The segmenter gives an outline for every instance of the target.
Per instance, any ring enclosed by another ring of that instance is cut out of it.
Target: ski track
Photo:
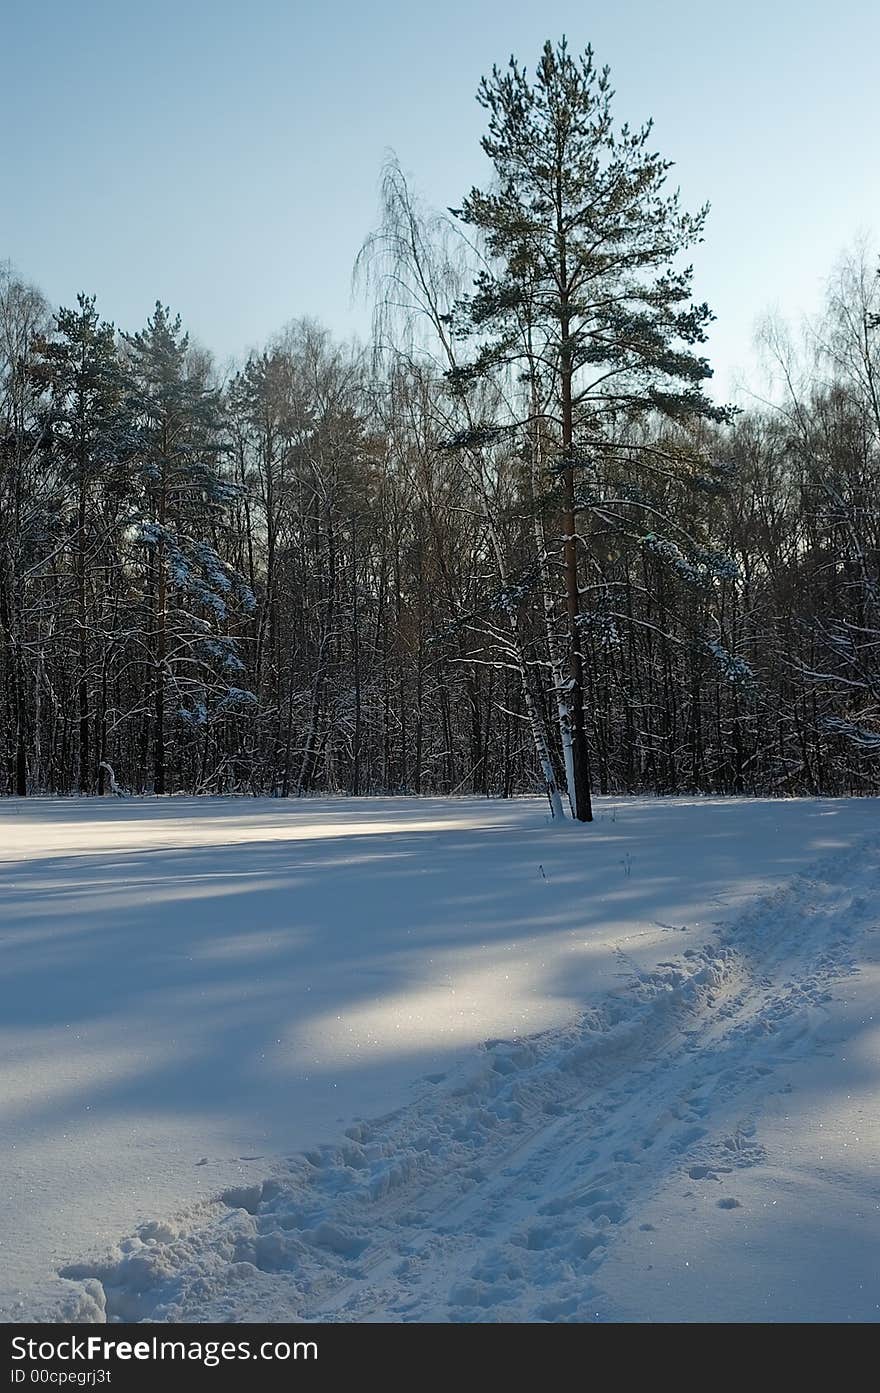
[[[733,925],[720,925],[711,944],[638,975],[571,1027],[516,1041],[489,1040],[470,1063],[449,1076],[429,1076],[418,1100],[395,1114],[353,1125],[341,1142],[288,1158],[260,1185],[234,1189],[178,1218],[145,1224],[104,1260],[71,1264],[58,1273],[71,1284],[56,1316],[63,1320],[172,1321],[592,1321],[615,1318],[602,1290],[602,1266],[621,1225],[638,1224],[640,1206],[672,1175],[719,1184],[718,1208],[736,1209],[735,1173],[765,1160],[759,1134],[762,1101],[785,1087],[784,1065],[822,1049],[826,1009],[836,981],[856,970],[860,937],[875,924],[880,845],[873,840],[810,868],[785,887],[757,901]]]

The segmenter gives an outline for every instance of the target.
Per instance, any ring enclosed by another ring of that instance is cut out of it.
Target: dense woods
[[[794,347],[779,325],[766,328],[767,402],[736,413],[715,400],[701,348],[711,311],[693,299],[685,252],[704,235],[705,211],[682,211],[649,131],[616,124],[607,73],[561,45],[547,48],[533,77],[513,63],[482,83],[492,181],[442,217],[421,207],[396,163],[383,172],[381,219],[358,259],[357,279],[376,304],[372,344],[337,343],[315,323],[296,321],[225,378],[161,301],[139,332],[115,329],[90,295],[54,314],[36,289],[10,268],[0,278],[0,774],[4,793],[475,793],[546,792],[554,809],[588,820],[592,792],[878,793],[880,780],[880,282],[866,253],[849,254],[830,277],[826,311]]]

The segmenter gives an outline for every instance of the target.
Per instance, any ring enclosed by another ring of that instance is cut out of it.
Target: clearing
[[[159,800],[5,800],[0,806],[0,1312],[5,1319],[264,1320],[877,1320],[880,1315],[880,904],[879,800],[599,799],[594,827],[552,826],[541,800],[336,799],[296,801],[178,798]]]

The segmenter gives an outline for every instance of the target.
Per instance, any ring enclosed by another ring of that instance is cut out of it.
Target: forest
[[[354,268],[355,289],[374,306],[371,341],[336,342],[319,324],[297,318],[233,369],[223,369],[160,298],[142,328],[108,323],[93,288],[54,309],[20,268],[0,271],[0,786],[7,795],[216,794],[545,794],[555,815],[590,821],[592,793],[880,794],[880,283],[873,254],[860,246],[829,268],[825,313],[793,333],[769,320],[761,334],[766,392],[742,410],[716,400],[704,347],[712,313],[698,298],[688,255],[711,230],[710,209],[684,210],[651,129],[619,120],[608,71],[562,43],[546,46],[535,74],[512,62],[484,79],[486,186],[444,191],[457,207],[436,213],[392,156],[381,173],[380,213]]]

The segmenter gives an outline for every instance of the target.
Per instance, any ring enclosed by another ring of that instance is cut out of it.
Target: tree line
[[[138,333],[105,322],[92,295],[52,314],[41,294],[9,268],[0,273],[0,773],[5,793],[467,793],[503,795],[542,789],[555,814],[590,820],[592,792],[838,794],[880,792],[880,285],[864,254],[850,255],[831,278],[825,313],[795,349],[778,325],[766,329],[767,402],[738,413],[708,395],[711,368],[701,351],[712,312],[694,299],[687,253],[703,236],[707,210],[682,210],[650,128],[618,124],[608,70],[562,43],[547,45],[533,74],[512,60],[480,84],[492,181],[442,216],[422,207],[393,159],[384,169],[380,223],[364,244],[355,272],[375,304],[372,343],[339,343],[313,322],[297,321],[225,377],[161,301]]]

